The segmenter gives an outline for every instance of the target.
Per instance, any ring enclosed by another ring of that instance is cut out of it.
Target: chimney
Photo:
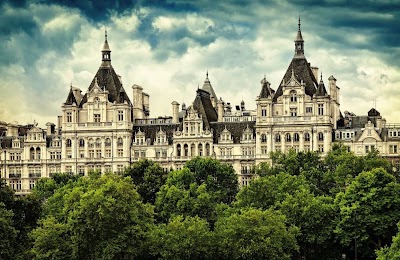
[[[223,122],[224,110],[224,102],[222,100],[218,100],[217,104],[218,118],[218,122]]]
[[[55,125],[53,123],[47,122],[49,123],[46,123],[47,130],[46,131],[46,135],[49,136],[53,134],[54,134],[55,130]]]
[[[318,74],[319,76],[318,72],[319,68],[317,67],[311,67],[311,69],[316,80],[318,81]]]
[[[170,104],[172,104],[172,122],[175,123],[179,123],[179,106],[180,104],[178,102],[174,101]]]

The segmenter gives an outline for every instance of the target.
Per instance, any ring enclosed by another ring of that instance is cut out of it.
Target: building
[[[218,97],[207,74],[202,87],[197,90],[193,103],[189,106],[172,101],[172,116],[150,118],[149,96],[140,85],[132,85],[133,95],[131,99],[127,94],[120,77],[115,71],[111,63],[111,53],[106,32],[104,45],[101,54],[101,65],[84,95],[79,88],[72,86],[62,106],[62,115],[58,117],[58,124],[46,123],[46,129],[41,129],[35,124],[23,126],[17,124],[1,122],[0,127],[0,170],[1,176],[20,194],[28,193],[39,177],[50,177],[57,172],[86,175],[90,170],[119,172],[132,163],[142,158],[146,158],[159,162],[164,169],[180,169],[188,159],[198,156],[212,157],[227,163],[232,164],[237,173],[241,185],[247,185],[252,177],[251,168],[258,163],[270,161],[270,152],[278,151],[287,152],[290,148],[299,151],[317,151],[324,155],[330,150],[334,142],[341,142],[357,155],[363,155],[374,149],[398,164],[399,159],[400,125],[388,125],[376,109],[371,109],[366,116],[357,116],[346,111],[343,116],[340,109],[340,89],[336,84],[337,80],[331,75],[326,88],[318,68],[310,65],[305,56],[305,46],[299,22],[299,26],[295,40],[295,50],[294,55],[279,85],[274,89],[265,77],[261,80],[260,93],[255,100],[256,110],[247,110],[243,101],[236,107]]]

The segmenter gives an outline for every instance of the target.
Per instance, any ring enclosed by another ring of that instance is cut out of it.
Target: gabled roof
[[[210,98],[210,94],[206,91],[201,89],[197,89],[196,97],[193,103],[193,107],[202,117],[204,123],[204,127],[210,127],[210,122],[214,122],[217,121],[218,117],[217,113],[211,102]]]

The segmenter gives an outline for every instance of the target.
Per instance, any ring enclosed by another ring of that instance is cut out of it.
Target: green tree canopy
[[[344,192],[339,193],[336,197],[335,203],[337,204],[340,210],[339,218],[336,229],[337,235],[343,245],[349,248],[353,242],[355,237],[357,239],[358,251],[361,256],[366,259],[370,259],[374,255],[374,251],[389,243],[396,229],[396,225],[399,220],[400,212],[400,184],[396,180],[393,175],[387,173],[384,168],[378,168],[371,171],[360,173]]]

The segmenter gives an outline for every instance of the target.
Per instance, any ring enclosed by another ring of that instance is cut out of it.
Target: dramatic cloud
[[[305,42],[305,50],[308,61],[321,69],[326,85],[328,76],[334,75],[341,90],[341,109],[351,111],[357,114],[366,114],[376,99],[377,108],[388,121],[394,123],[399,122],[400,104],[397,100],[400,94],[400,84],[399,61],[400,57],[398,21],[400,17],[400,3],[396,1],[282,1],[208,1],[126,1],[122,0],[98,1],[63,1],[20,0],[0,3],[0,92],[2,98],[0,104],[0,121],[27,123],[36,120],[43,126],[48,121],[56,122],[56,118],[61,112],[61,105],[66,99],[70,83],[86,91],[101,62],[100,52],[104,41],[104,29],[107,28],[112,55],[112,63],[117,73],[121,75],[124,86],[130,95],[132,84],[140,84],[150,96],[151,116],[171,115],[171,101],[184,102],[188,105],[193,101],[197,87],[202,85],[208,69],[211,82],[218,96],[233,104],[239,104],[243,98],[247,108],[255,108],[255,99],[260,91],[260,81],[265,75],[276,89],[294,54],[293,41],[297,32],[298,14],[302,15],[302,31]]]

